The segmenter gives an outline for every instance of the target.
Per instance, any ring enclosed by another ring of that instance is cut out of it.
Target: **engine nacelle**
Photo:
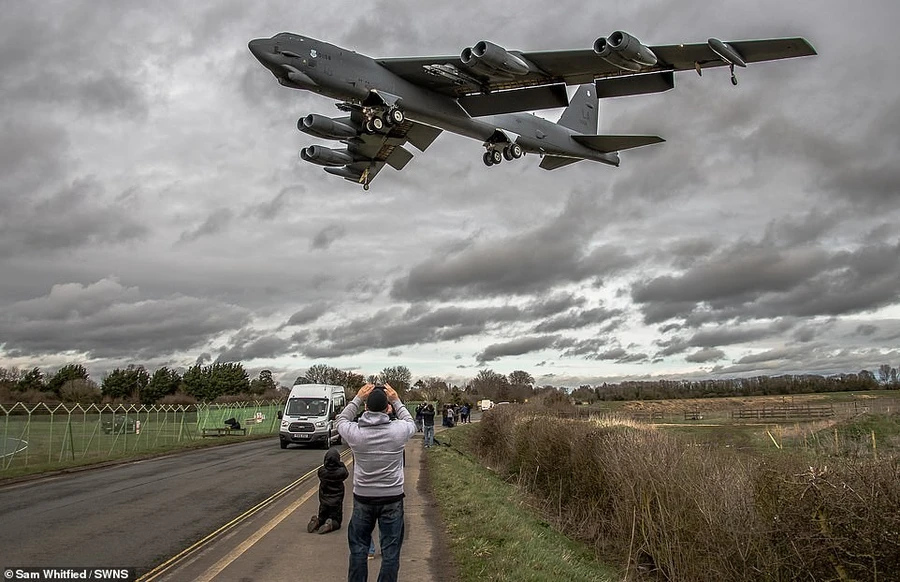
[[[300,131],[320,138],[338,140],[356,137],[358,133],[356,129],[340,121],[318,114],[310,114],[299,119],[297,125]]]
[[[606,38],[601,37],[596,40],[593,46],[594,52],[609,63],[624,70],[635,71],[640,71],[644,68],[655,66],[658,60],[652,50],[641,43],[638,39],[623,31],[615,31]]]
[[[525,75],[533,69],[527,61],[497,45],[488,41],[480,41],[472,47],[468,47],[462,51],[460,58],[463,64],[476,71],[485,69],[510,75],[519,76]]]
[[[300,150],[300,158],[305,161],[324,166],[341,166],[352,163],[355,159],[345,150],[338,150],[316,145],[312,145]]]

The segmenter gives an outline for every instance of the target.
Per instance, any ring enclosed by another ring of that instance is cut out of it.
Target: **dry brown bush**
[[[167,395],[158,400],[156,404],[165,405],[194,405],[198,403],[197,399],[192,396],[186,394],[179,391],[173,394]]]
[[[773,465],[725,451],[690,446],[665,432],[649,429],[645,425],[559,419],[522,407],[504,407],[485,414],[473,440],[484,461],[527,491],[547,516],[572,537],[591,543],[605,559],[622,558],[627,572],[661,580],[684,581],[827,580],[888,580],[900,574],[900,468],[889,462],[851,463],[822,474],[805,475],[797,460],[781,454]]]

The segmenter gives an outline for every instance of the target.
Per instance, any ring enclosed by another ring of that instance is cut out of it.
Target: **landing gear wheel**
[[[368,191],[370,189],[370,185],[368,183],[364,183],[363,185],[363,189],[364,191]]]
[[[518,144],[513,144],[509,145],[509,149],[513,159],[518,159],[522,157],[523,153],[522,147]]]
[[[490,151],[488,151],[483,154],[483,161],[485,165],[489,167],[494,165],[494,163],[492,155]]]
[[[372,126],[376,131],[381,131],[384,127],[384,121],[379,117],[374,117],[370,122]]]
[[[499,150],[492,150],[490,153],[494,164],[499,164],[502,162],[503,156]]]
[[[502,156],[508,161],[512,161],[513,157],[510,146],[508,146],[503,149]]]
[[[732,83],[735,87],[738,83],[738,82],[734,72],[734,63],[730,64],[731,80]]]
[[[391,108],[387,113],[386,118],[389,124],[396,125],[400,124],[404,121],[405,117],[403,113],[400,109],[395,108]]]
[[[370,120],[365,122],[365,131],[370,134],[374,134],[376,131],[374,124],[372,120]]]

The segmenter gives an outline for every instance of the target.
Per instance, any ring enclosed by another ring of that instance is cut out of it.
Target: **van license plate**
[[[310,435],[306,434],[301,434],[298,436],[302,439],[308,439]]]

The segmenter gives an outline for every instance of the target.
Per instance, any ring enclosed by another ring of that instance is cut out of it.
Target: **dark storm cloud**
[[[360,353],[370,349],[381,349],[419,345],[431,342],[455,341],[479,335],[496,327],[520,324],[546,317],[551,317],[560,311],[583,303],[583,298],[566,293],[557,293],[545,298],[534,299],[520,306],[470,307],[415,305],[405,309],[397,307],[380,311],[371,316],[364,317],[342,325],[316,328],[312,338],[297,338],[303,352],[307,357],[332,357]],[[603,310],[588,311],[598,318],[609,313]]]
[[[104,186],[93,177],[79,179],[45,198],[28,199],[9,209],[0,220],[0,247],[11,254],[34,254],[81,247],[89,245],[114,244],[141,238],[147,233],[147,228],[136,214],[127,197],[113,204],[104,202]]]
[[[596,210],[597,202],[584,194],[574,193],[562,213],[546,224],[503,238],[477,242],[456,253],[433,257],[411,268],[408,275],[395,281],[391,291],[392,298],[412,301],[437,297],[481,296],[514,295],[545,291],[559,285],[615,273],[629,265],[631,260],[626,250],[618,245],[603,245],[588,252],[589,218]]]
[[[713,302],[725,299],[741,300],[765,291],[783,291],[819,272],[827,265],[828,257],[824,251],[813,249],[781,249],[740,245],[711,258],[703,264],[699,264],[681,276],[662,276],[635,287],[632,293],[633,298],[637,303],[668,302]]]
[[[256,359],[272,359],[282,355],[290,353],[292,344],[291,340],[282,338],[272,335],[264,335],[253,337],[238,337],[234,339],[234,344],[227,347],[221,351],[216,359],[216,362],[239,362]]]
[[[0,141],[0,173],[4,178],[0,186],[0,209],[5,213],[21,203],[20,200],[29,198],[41,185],[56,181],[64,175],[69,147],[69,138],[64,127],[45,119],[13,117],[2,121],[0,128],[3,137]]]
[[[703,310],[722,321],[733,317],[752,318],[771,318],[784,316],[840,315],[868,310],[895,303],[900,292],[900,245],[865,245],[852,251],[829,252],[823,249],[804,247],[792,249],[739,245],[714,256],[679,275],[666,275],[633,286],[632,298],[641,305],[647,323],[659,323],[673,317],[697,318],[694,323],[703,322]]]
[[[68,352],[84,353],[93,358],[124,358],[132,361],[179,353],[202,345],[222,332],[238,329],[249,321],[249,312],[239,307],[196,298],[177,295],[159,299],[143,299],[138,289],[125,287],[115,280],[105,279],[89,285],[74,283],[55,285],[46,296],[11,304],[0,309],[0,337],[4,338],[2,349],[11,356]]]
[[[254,217],[263,220],[270,221],[274,219],[287,208],[290,202],[291,196],[294,195],[305,193],[306,189],[303,185],[295,185],[288,187],[282,188],[271,200],[250,206],[241,215],[245,217]]]
[[[286,322],[285,326],[296,326],[308,324],[314,321],[326,313],[329,308],[329,304],[324,302],[318,302],[320,303],[311,304],[292,314],[288,321]]]
[[[4,25],[0,30],[0,54],[4,55],[0,69],[0,93],[4,94],[6,106],[22,105],[72,109],[81,114],[108,115],[113,112],[138,117],[146,116],[149,104],[136,86],[142,85],[138,73],[140,67],[129,61],[128,51],[113,47],[104,41],[105,18],[93,18],[91,12],[99,16],[99,12],[88,5],[76,7],[74,1],[64,10],[55,11],[53,22],[36,20],[34,7],[13,4],[4,7]],[[120,7],[107,5],[101,10],[114,18]],[[81,27],[79,34],[69,34],[68,26]]]
[[[567,313],[544,321],[535,326],[534,331],[538,333],[548,333],[576,329],[604,323],[611,319],[622,315],[622,310],[611,310],[603,308],[595,308],[595,309],[571,311]]]
[[[192,230],[182,232],[178,242],[181,243],[192,242],[203,237],[217,234],[225,230],[229,226],[235,214],[229,208],[221,208],[208,215],[204,222]]]
[[[317,232],[313,237],[310,244],[310,249],[315,250],[323,250],[328,248],[336,241],[346,236],[346,229],[343,225],[337,224],[326,226]]]
[[[558,340],[559,336],[535,336],[516,339],[508,342],[489,345],[481,352],[476,355],[476,360],[480,363],[494,361],[506,356],[517,356],[543,350],[553,345]]]
[[[726,324],[716,328],[702,330],[697,332],[687,340],[688,347],[712,348],[721,346],[748,343],[787,331],[795,324],[791,321],[783,320],[761,325],[750,325]]]
[[[877,326],[869,324],[864,324],[857,327],[856,331],[859,335],[864,336],[870,336],[874,334],[878,330]]]
[[[563,350],[561,354],[564,357],[574,357],[583,356],[596,359],[598,352],[609,344],[609,339],[602,337],[597,337],[583,340],[578,340],[571,338],[562,338],[556,343],[555,347]]]
[[[432,311],[423,311],[417,308],[404,309],[396,307],[379,311],[372,315],[341,325],[316,330],[315,339],[310,339],[299,347],[303,354],[312,358],[320,358],[359,353],[368,350],[400,347],[438,341],[450,341],[481,333],[491,324],[516,321],[523,317],[522,309],[512,306],[479,308],[440,307]]]
[[[685,357],[685,361],[695,363],[706,363],[720,360],[725,358],[725,353],[721,350],[714,348],[706,348],[697,351]]]

